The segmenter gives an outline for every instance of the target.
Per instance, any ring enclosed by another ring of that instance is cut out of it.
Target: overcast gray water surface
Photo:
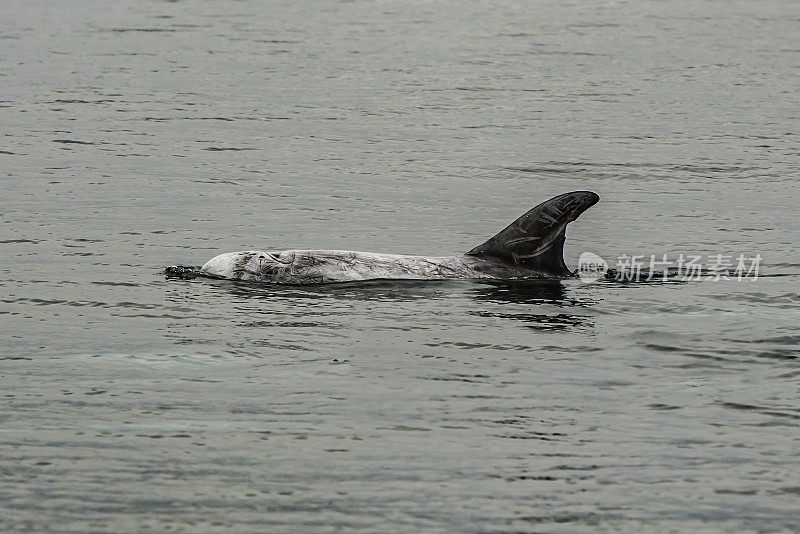
[[[800,530],[800,264],[797,204],[800,197],[800,9],[795,1],[548,2],[204,2],[2,1],[0,17],[0,531],[361,532],[775,532]],[[328,248],[439,255],[468,251],[543,199],[573,189],[595,190],[603,200],[570,226],[565,256],[572,267],[585,250],[612,262],[620,255],[762,255],[758,280],[678,283],[580,283],[381,282],[299,288],[255,286],[208,280],[166,280],[162,270],[169,264],[199,265],[218,253],[243,249]]]

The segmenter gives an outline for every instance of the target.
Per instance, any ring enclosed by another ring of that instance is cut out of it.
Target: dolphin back
[[[590,191],[574,191],[554,197],[534,207],[487,241],[466,253],[471,256],[489,257],[554,276],[567,276],[571,274],[563,259],[563,245],[565,241],[566,226],[581,214],[599,201],[599,195]]]

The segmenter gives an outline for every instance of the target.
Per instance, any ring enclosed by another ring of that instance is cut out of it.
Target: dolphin
[[[212,258],[200,268],[199,276],[275,284],[303,285],[383,279],[437,280],[450,279],[497,279],[566,278],[574,276],[563,260],[566,226],[599,200],[599,195],[590,191],[575,191],[559,195],[534,207],[490,239],[461,256],[434,257],[336,250],[289,250],[268,252],[255,250],[225,253]],[[168,267],[166,273],[175,272],[181,267]]]

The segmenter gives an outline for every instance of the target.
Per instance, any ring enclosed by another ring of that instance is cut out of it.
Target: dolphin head
[[[271,252],[257,251],[241,251],[218,255],[207,262],[200,268],[203,273],[212,276],[238,280],[251,280],[278,279],[291,270],[295,257],[294,251]]]

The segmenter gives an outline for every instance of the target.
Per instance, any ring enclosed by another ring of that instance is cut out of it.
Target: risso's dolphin
[[[334,250],[286,250],[278,252],[246,251],[227,253],[216,256],[203,265],[198,274],[202,276],[277,284],[301,285],[383,279],[496,279],[563,278],[574,276],[563,261],[563,248],[566,226],[599,200],[599,195],[589,191],[575,191],[556,196],[533,208],[489,240],[460,256],[433,257]]]

